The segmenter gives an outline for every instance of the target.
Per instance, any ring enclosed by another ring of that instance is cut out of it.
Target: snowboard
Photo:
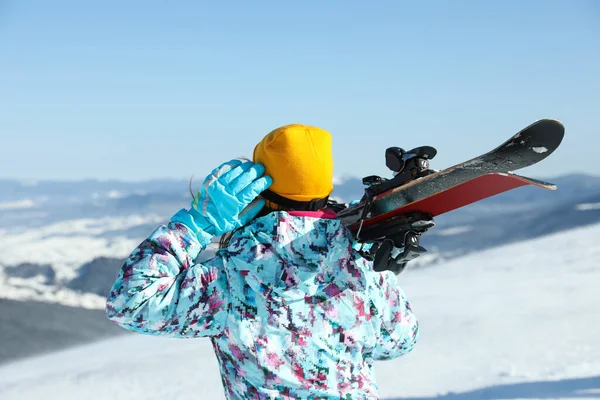
[[[434,217],[489,197],[520,187],[529,185],[550,190],[556,190],[556,186],[550,183],[517,175],[511,172],[538,163],[550,155],[559,147],[564,135],[564,125],[556,119],[545,118],[537,121],[520,131],[504,143],[489,152],[441,171],[428,170],[426,175],[417,177],[408,181],[394,182],[395,178],[388,180],[377,177],[380,181],[367,188],[364,196],[360,203],[339,211],[338,217],[355,235],[359,241],[361,232],[365,233],[369,230],[381,232],[387,223],[392,230],[394,220],[417,213]],[[435,148],[425,147],[432,150],[435,156]],[[421,161],[428,156],[423,154]]]

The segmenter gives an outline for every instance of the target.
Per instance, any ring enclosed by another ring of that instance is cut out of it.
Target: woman
[[[392,272],[374,272],[370,264],[353,249],[353,237],[326,205],[333,187],[333,164],[330,133],[315,127],[289,124],[270,133],[255,147],[253,162],[236,160],[221,165],[206,178],[190,209],[178,211],[167,226],[161,226],[133,252],[124,265],[109,295],[106,308],[108,318],[127,329],[141,333],[174,337],[210,337],[219,363],[226,396],[231,399],[375,399],[379,395],[372,361],[396,358],[410,351],[417,340],[418,324]],[[213,237],[221,235],[221,248],[211,260],[200,263],[194,262]]]

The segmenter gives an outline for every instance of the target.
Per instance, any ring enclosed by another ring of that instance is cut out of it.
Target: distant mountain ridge
[[[168,214],[173,212],[172,205],[187,207],[191,198],[188,180],[152,180],[135,182],[90,180],[76,181],[39,181],[34,183],[16,180],[5,180],[0,180],[0,218],[6,214],[40,211],[70,218],[81,216],[86,212],[95,215],[116,215],[124,213],[151,209]],[[548,180],[559,185],[559,190],[552,194],[532,188],[524,188],[512,191],[476,204],[480,210],[495,204],[508,204],[519,205],[525,208],[540,204],[554,203],[597,193],[600,189],[600,177],[582,174],[569,174]],[[342,179],[337,179],[332,197],[344,201],[359,199],[362,195],[364,187],[359,177],[346,177]],[[6,225],[0,220],[0,228]]]

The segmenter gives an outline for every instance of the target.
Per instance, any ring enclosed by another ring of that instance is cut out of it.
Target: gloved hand
[[[265,171],[264,166],[247,161],[241,161],[236,159],[223,164],[214,170],[205,180],[200,190],[192,202],[191,208],[186,215],[180,212],[173,217],[172,221],[180,222],[195,230],[198,235],[200,230],[211,235],[220,235],[245,225],[257,215],[264,206],[265,201],[256,197],[272,184],[272,178],[268,176],[263,176]]]

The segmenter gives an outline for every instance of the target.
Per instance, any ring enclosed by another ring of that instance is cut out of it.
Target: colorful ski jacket
[[[351,234],[338,220],[291,215],[281,211],[258,218],[234,233],[227,247],[220,250],[210,260],[200,263],[195,261],[207,244],[208,235],[195,233],[188,224],[173,222],[160,227],[131,254],[120,272],[107,300],[106,310],[108,318],[127,329],[146,334],[176,337],[210,337],[220,366],[225,393],[229,399],[376,399],[379,395],[372,361],[396,358],[410,351],[417,340],[418,324],[401,290],[397,287],[396,276],[390,272],[374,272],[369,263],[356,252]],[[185,220],[184,209],[176,220]]]

